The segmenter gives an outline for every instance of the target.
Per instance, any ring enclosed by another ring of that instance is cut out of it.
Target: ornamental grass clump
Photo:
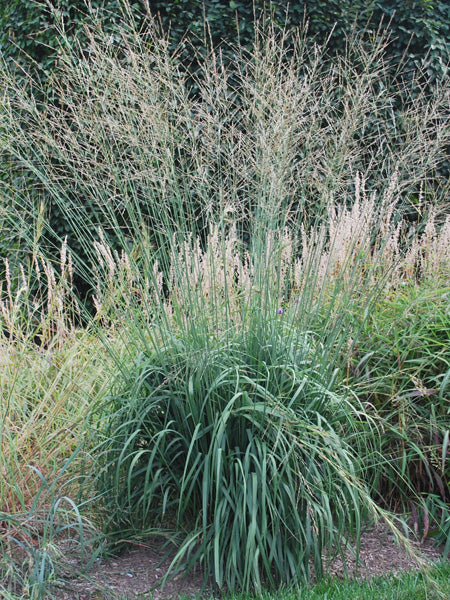
[[[122,393],[114,397],[103,408],[105,442],[99,449],[100,463],[103,467],[100,481],[105,497],[105,523],[116,539],[135,540],[157,532],[178,532],[179,548],[173,563],[174,570],[200,563],[205,572],[220,589],[258,589],[290,583],[299,584],[309,579],[313,567],[317,576],[322,573],[325,548],[342,552],[351,533],[358,540],[361,526],[372,504],[360,480],[360,459],[347,441],[363,411],[361,406],[335,391],[333,383],[326,378],[320,363],[320,342],[311,334],[288,330],[276,316],[256,319],[242,330],[206,336],[193,331],[166,339],[164,345],[154,352],[142,354],[131,379],[124,384]]]

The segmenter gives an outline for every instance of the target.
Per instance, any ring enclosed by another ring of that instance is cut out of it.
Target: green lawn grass
[[[426,576],[421,572],[407,572],[397,576],[389,575],[362,581],[350,580],[325,579],[316,585],[305,589],[293,589],[279,590],[275,593],[266,593],[256,596],[244,594],[236,594],[225,596],[226,600],[255,600],[256,598],[264,600],[431,600],[435,598],[450,598],[450,562],[436,564],[430,570]]]

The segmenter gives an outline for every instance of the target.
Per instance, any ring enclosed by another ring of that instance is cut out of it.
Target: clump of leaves
[[[333,382],[325,379],[320,366],[317,340],[285,330],[278,322],[255,323],[243,332],[218,336],[174,337],[159,351],[143,355],[122,392],[103,407],[105,441],[100,445],[102,469],[99,484],[105,500],[106,527],[121,539],[132,539],[152,532],[173,529],[183,532],[180,547],[172,566],[175,570],[199,561],[220,588],[252,590],[308,580],[311,562],[320,575],[324,547],[341,549],[350,530],[359,535],[364,505],[372,504],[358,478],[358,460],[345,438],[353,431],[359,408],[333,390]]]

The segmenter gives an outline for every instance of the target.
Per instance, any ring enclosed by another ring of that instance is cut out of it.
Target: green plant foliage
[[[186,60],[192,60],[191,42],[202,52],[210,42],[216,48],[224,41],[232,44],[239,40],[243,47],[251,48],[254,32],[254,19],[262,16],[288,27],[301,25],[307,21],[309,34],[323,42],[329,38],[329,50],[341,52],[345,49],[345,39],[353,31],[373,36],[380,27],[390,26],[393,38],[386,57],[398,65],[406,52],[410,67],[426,66],[429,77],[438,78],[444,74],[449,58],[450,8],[442,1],[417,0],[345,1],[338,0],[286,3],[278,1],[255,0],[255,2],[237,0],[233,1],[175,0],[168,2],[158,0],[126,2],[122,0],[92,0],[89,5],[83,0],[52,0],[53,11],[46,2],[23,2],[19,0],[6,0],[0,9],[0,51],[11,60],[16,60],[24,53],[39,65],[43,74],[48,76],[54,67],[61,41],[59,28],[63,23],[69,43],[74,41],[81,32],[91,10],[100,18],[106,31],[113,35],[126,12],[131,13],[140,27],[144,24],[148,11],[159,19],[164,29],[169,29],[172,48],[177,47]],[[223,51],[232,57],[232,52],[224,45]],[[190,44],[185,44],[186,34],[190,36]]]
[[[170,26],[171,38],[176,45],[182,41],[187,32],[193,34],[201,44],[211,41],[215,47],[223,41],[235,42],[238,35],[243,47],[251,47],[255,16],[273,20],[281,26],[300,26],[307,22],[309,35],[321,42],[328,40],[330,52],[344,53],[346,38],[353,33],[367,37],[367,42],[382,29],[389,27],[393,38],[386,55],[387,60],[397,65],[403,62],[403,69],[414,69],[419,66],[426,67],[428,76],[433,79],[438,79],[445,73],[450,56],[450,10],[447,3],[424,0],[386,0],[354,1],[348,0],[304,1],[288,3],[275,0],[229,1],[178,0],[171,2],[151,0],[149,4],[152,12],[160,17],[164,27]],[[224,47],[225,55],[228,48]]]
[[[381,500],[393,507],[408,509],[411,503],[416,504],[414,519],[425,535],[434,528],[434,534],[442,543],[449,542],[450,458],[449,446],[450,348],[450,304],[449,290],[426,282],[419,286],[411,285],[398,289],[378,303],[365,323],[363,335],[359,342],[359,362],[356,366],[351,383],[385,421],[386,429],[381,450],[386,457],[391,457],[379,482],[378,494]]]
[[[50,2],[40,1],[4,0],[0,9],[0,52],[8,62],[18,61],[18,66],[27,69],[34,66],[33,74],[48,80],[57,63],[61,44],[74,44],[82,33],[84,24],[91,22],[93,15],[101,20],[107,33],[113,33],[122,20],[125,3],[121,0],[92,0],[88,3],[83,0],[54,0]],[[144,10],[143,3],[130,3],[130,9],[137,13]],[[61,28],[65,29],[65,38],[61,38]]]
[[[173,534],[179,545],[172,571],[199,562],[221,588],[249,589],[308,580],[310,560],[320,575],[323,550],[343,550],[347,534],[358,538],[362,519],[373,505],[369,492],[396,478],[403,498],[409,491],[417,456],[426,456],[412,427],[399,431],[387,411],[387,426],[370,407],[348,399],[340,386],[335,357],[359,347],[358,365],[377,344],[366,318],[411,239],[418,249],[409,266],[414,274],[433,250],[437,256],[441,239],[436,233],[425,246],[403,217],[409,196],[442,162],[442,147],[449,139],[447,91],[435,88],[431,96],[425,91],[401,112],[401,129],[391,117],[398,89],[382,63],[383,45],[378,42],[370,54],[354,38],[344,57],[333,57],[298,36],[294,52],[277,26],[260,35],[250,53],[237,46],[232,74],[214,53],[203,62],[196,95],[191,93],[192,73],[169,52],[170,43],[155,28],[143,36],[126,23],[114,44],[98,26],[86,31],[91,45],[81,53],[69,44],[61,56],[54,97],[38,104],[8,69],[2,69],[3,96],[1,149],[34,174],[38,186],[68,218],[74,237],[87,257],[83,274],[92,286],[96,311],[91,323],[115,363],[118,375],[110,401],[97,403],[91,423],[100,440],[95,476],[103,500],[103,526],[115,540],[138,540],[154,533]],[[19,201],[8,193],[18,225],[36,216],[35,198],[19,185]],[[7,285],[2,315],[12,313],[16,302]],[[55,235],[54,227],[42,216],[42,240]],[[54,299],[64,325],[64,294]],[[423,409],[420,433],[429,426],[429,414]],[[98,221],[84,206],[85,198],[97,209]],[[399,455],[397,442],[405,442],[407,453]],[[61,260],[62,280],[69,263]],[[32,236],[29,247],[38,255]],[[417,211],[426,212],[418,200]]]
[[[198,98],[191,95],[192,73],[170,53],[170,42],[154,27],[144,38],[125,21],[119,39],[110,44],[110,36],[93,24],[91,44],[82,54],[68,42],[61,54],[53,95],[38,105],[9,71],[2,70],[2,83],[12,100],[5,107],[1,145],[4,156],[14,156],[15,169],[29,174],[10,186],[22,202],[39,206],[44,199],[51,216],[53,245],[66,237],[80,255],[79,212],[89,246],[102,219],[106,197],[121,197],[114,220],[122,231],[134,218],[161,223],[161,201],[172,212],[166,217],[184,219],[184,212],[203,216],[194,223],[205,234],[205,215],[221,206],[220,195],[231,186],[230,203],[238,206],[242,236],[249,240],[248,221],[253,218],[255,200],[270,177],[279,208],[294,204],[298,213],[307,205],[309,213],[323,213],[321,204],[331,193],[343,203],[352,204],[355,175],[370,169],[369,191],[387,190],[392,177],[397,173],[399,190],[410,195],[443,164],[442,149],[446,142],[446,93],[437,89],[431,96],[419,87],[413,101],[406,88],[397,85],[383,62],[384,45],[378,42],[367,52],[357,39],[351,42],[345,57],[330,59],[324,47],[311,50],[302,34],[294,43],[275,26],[279,47],[264,43],[264,34],[254,41],[252,53],[239,46],[234,48],[234,63],[222,70],[219,52],[197,61],[203,75],[197,79]],[[159,170],[165,174],[167,189],[179,201],[175,212],[154,174]],[[269,136],[276,140],[279,127],[289,130],[285,152],[267,142]],[[397,123],[392,111],[406,98],[412,101],[397,111]],[[172,166],[167,162],[166,147],[173,149]],[[439,189],[438,203],[447,198],[445,187]],[[436,198],[431,181],[427,201]],[[208,163],[206,178],[198,162]],[[268,173],[269,163],[278,165],[273,175]],[[8,177],[12,170],[9,164],[0,174]],[[283,111],[278,110],[275,103],[282,99]],[[42,126],[47,129],[43,136],[36,135]],[[131,225],[127,245],[132,242]]]
[[[274,593],[266,592],[257,595],[241,594],[232,594],[225,596],[225,600],[411,600],[443,600],[450,596],[450,564],[445,561],[435,565],[425,572],[419,572],[413,571],[396,575],[389,575],[363,580],[341,579],[327,578],[308,588],[296,589],[281,589]]]
[[[200,41],[205,39],[205,22],[210,30],[212,43],[217,46],[222,40],[234,43],[237,33],[243,46],[250,47],[253,36],[254,18],[263,15],[283,26],[299,26],[307,22],[309,35],[323,42],[328,39],[330,51],[342,53],[345,49],[346,39],[352,32],[368,36],[368,41],[382,29],[389,27],[392,34],[392,40],[386,55],[387,60],[399,65],[407,54],[408,69],[426,66],[428,76],[433,79],[440,78],[446,71],[446,66],[450,58],[450,10],[446,2],[423,0],[375,0],[365,1],[338,0],[286,2],[257,0],[253,3],[240,1],[224,2],[216,1],[206,2],[202,0],[165,2],[151,0],[150,5],[151,11],[161,16],[162,23],[171,27],[172,39],[178,43],[188,31],[194,33]]]
[[[135,371],[131,371],[121,394],[104,404],[101,419],[105,441],[98,450],[102,472],[99,482],[104,501],[106,525],[116,539],[135,539],[153,531],[169,529],[185,531],[173,568],[199,561],[220,588],[250,590],[308,580],[311,560],[318,576],[322,571],[322,554],[325,547],[339,549],[345,544],[345,535],[352,530],[358,538],[365,502],[371,503],[358,479],[358,460],[346,440],[354,428],[359,409],[333,390],[333,383],[323,377],[316,340],[285,330],[278,320],[252,323],[245,332],[214,337],[192,325],[192,337],[186,332],[166,343],[159,351],[141,357]]]
[[[48,474],[52,481],[48,480],[36,467],[27,466],[38,481],[39,489],[30,506],[20,513],[0,512],[0,522],[2,526],[2,538],[0,542],[0,592],[3,597],[28,597],[34,600],[43,600],[49,597],[54,586],[64,586],[64,580],[72,574],[73,565],[68,557],[77,558],[76,567],[78,572],[88,569],[100,551],[102,546],[98,542],[98,533],[93,525],[81,514],[79,505],[64,492],[70,482],[62,482],[65,472],[72,467],[72,462],[78,460],[76,451],[56,473]]]
[[[447,72],[450,59],[450,7],[447,2],[424,0],[419,1],[411,0],[407,1],[395,0],[376,2],[375,21],[379,20],[385,24],[391,23],[393,34],[389,55],[395,63],[399,63],[405,54],[409,68],[413,69],[419,65],[423,67],[430,80],[437,81]]]

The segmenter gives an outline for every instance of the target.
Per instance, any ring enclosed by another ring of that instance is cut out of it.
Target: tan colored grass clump
[[[5,262],[5,279],[0,285],[0,369],[0,445],[1,463],[0,504],[4,512],[14,514],[29,510],[45,479],[52,480],[83,437],[84,420],[94,400],[102,394],[108,385],[111,363],[99,340],[90,332],[75,326],[74,313],[75,300],[71,286],[72,268],[66,245],[63,245],[59,272],[54,271],[50,263],[35,255],[30,273],[20,264],[16,277],[9,264]]]

